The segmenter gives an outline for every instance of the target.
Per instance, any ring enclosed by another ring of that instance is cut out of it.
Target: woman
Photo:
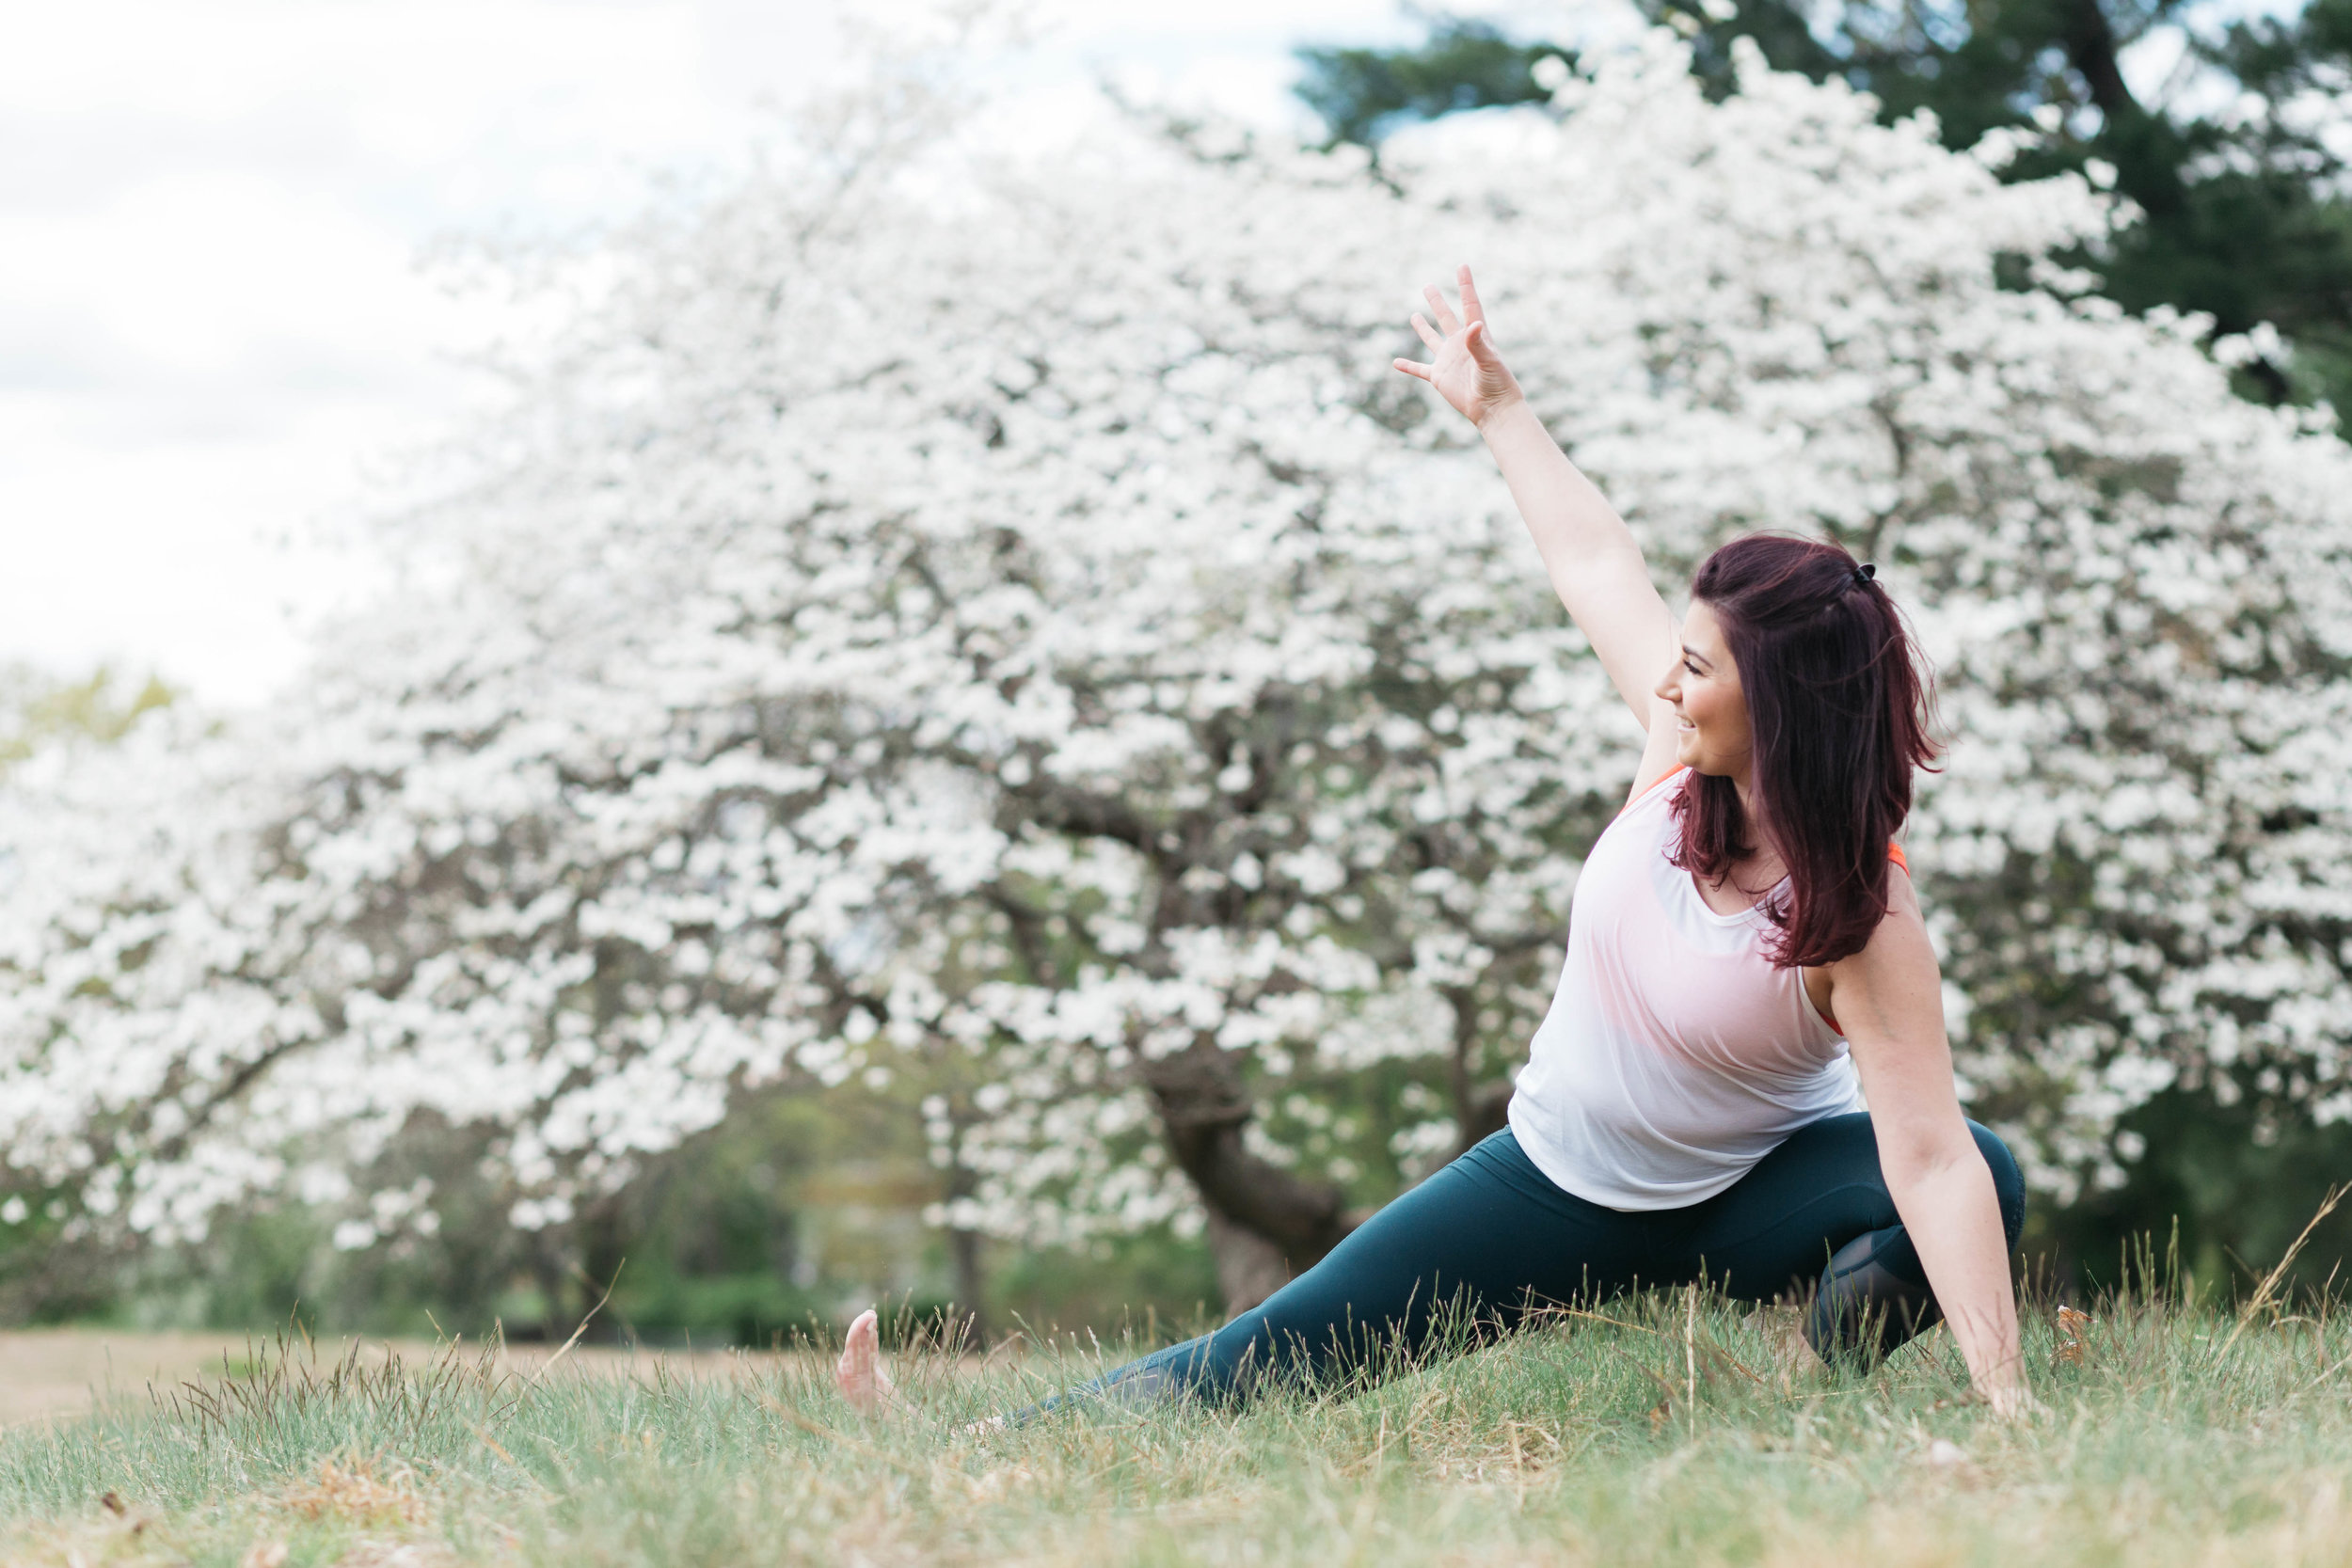
[[[1544,1305],[1702,1278],[1745,1299],[1813,1291],[1804,1333],[1817,1353],[1874,1358],[1940,1319],[1948,1323],[1976,1388],[2004,1416],[2034,1408],[2022,1370],[2009,1262],[2023,1222],[2024,1185],[2006,1148],[1962,1115],[1955,1094],[1937,963],[1894,834],[1909,813],[1914,768],[1932,760],[1922,687],[1903,626],[1872,571],[1833,546],[1763,535],[1733,541],[1702,564],[1679,625],[1653,586],[1635,537],[1542,427],[1490,342],[1470,269],[1462,268],[1459,320],[1434,286],[1425,292],[1436,320],[1412,317],[1434,362],[1396,361],[1473,423],[1497,459],[1558,594],[1648,736],[1627,806],[1595,844],[1577,882],[1564,974],[1510,1103],[1509,1125],[1374,1216],[1310,1271],[1216,1332],[1122,1367],[1071,1396],[1135,1401],[1185,1392],[1236,1400],[1268,1378],[1362,1376],[1428,1345],[1450,1321],[1500,1332]],[[869,1411],[889,1399],[870,1311],[853,1324],[838,1372],[845,1396]]]

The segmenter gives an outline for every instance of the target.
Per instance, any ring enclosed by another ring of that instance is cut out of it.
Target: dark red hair
[[[1751,784],[1762,822],[1746,822],[1731,778],[1689,774],[1673,801],[1681,831],[1674,863],[1714,881],[1754,848],[1751,832],[1765,834],[1787,866],[1789,888],[1766,901],[1763,911],[1778,932],[1770,955],[1778,967],[1821,966],[1861,951],[1888,909],[1888,845],[1911,810],[1914,769],[1931,764],[1939,752],[1930,734],[1932,693],[1917,664],[1910,637],[1889,595],[1839,546],[1787,536],[1753,535],[1724,545],[1701,564],[1691,592],[1716,614],[1740,677],[1753,736]]]

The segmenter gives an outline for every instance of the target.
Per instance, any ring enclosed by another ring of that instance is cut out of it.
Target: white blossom
[[[723,1113],[740,1086],[904,1070],[968,1085],[924,1112],[943,1161],[973,1175],[938,1220],[1048,1240],[1200,1218],[1170,1120],[1220,1105],[1268,1168],[1299,1169],[1314,1117],[1281,1108],[1295,1087],[1403,1058],[1490,1070],[1520,1051],[1556,975],[1579,856],[1625,793],[1637,737],[1542,576],[1485,453],[1388,368],[1419,282],[1469,257],[1487,280],[1499,338],[1549,424],[1629,516],[1670,592],[1714,543],[1756,528],[1832,536],[1875,561],[1939,664],[1950,762],[1927,786],[1909,846],[1944,957],[1965,1085],[2050,1188],[2115,1175],[2117,1118],[2174,1083],[2347,1114],[2352,895],[2352,460],[2321,421],[2233,400],[2193,320],[2125,318],[2037,258],[2104,235],[2111,209],[2078,178],[2009,186],[1848,90],[1744,65],[1741,93],[1710,104],[1664,35],[1562,85],[1556,112],[1478,117],[1397,136],[1383,166],[1130,125],[1025,163],[881,131],[890,93],[691,219],[628,237],[596,261],[602,283],[452,466],[464,482],[391,527],[410,578],[322,644],[314,671],[268,714],[215,730],[167,709],[114,750],[40,757],[6,785],[0,1144],[22,1186],[70,1193],[89,1221],[196,1236],[219,1205],[277,1187],[350,1206],[338,1245],[431,1227],[430,1188],[345,1195],[319,1172],[361,1170],[419,1114],[496,1130],[516,1225],[549,1225]],[[1388,1152],[1422,1170],[1454,1122],[1407,1106]]]

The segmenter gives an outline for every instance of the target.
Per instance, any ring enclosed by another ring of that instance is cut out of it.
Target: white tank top
[[[1792,1132],[1820,1117],[1862,1108],[1845,1041],[1805,995],[1801,970],[1774,968],[1765,954],[1772,928],[1758,910],[1721,915],[1706,906],[1690,873],[1668,860],[1678,837],[1671,803],[1683,774],[1677,770],[1628,806],[1596,841],[1575,885],[1565,963],[1552,1005],[1535,1034],[1508,1110],[1509,1125],[1533,1164],[1562,1189],[1589,1201],[1623,1211],[1657,1211],[1692,1205],[1728,1188]]]

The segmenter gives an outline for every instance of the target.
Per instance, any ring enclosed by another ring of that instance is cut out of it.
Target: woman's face
[[[1655,692],[1673,706],[1677,727],[1677,761],[1701,774],[1744,778],[1751,765],[1752,738],[1748,714],[1738,672],[1724,640],[1720,623],[1708,604],[1693,600],[1682,626],[1682,646]]]

